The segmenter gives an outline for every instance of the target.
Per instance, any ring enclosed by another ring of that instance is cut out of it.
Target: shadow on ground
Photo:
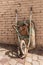
[[[43,56],[43,48],[37,48],[27,51],[32,54],[35,54]]]
[[[7,50],[9,50],[5,52],[5,55],[7,55],[12,58],[18,58],[17,53],[17,46],[13,45],[4,44],[0,44],[0,49],[3,48]],[[2,50],[0,50],[0,51],[4,51]]]
[[[18,53],[17,50],[18,52],[18,47],[16,45],[6,44],[0,44],[0,49],[3,48],[7,50],[9,50],[5,52],[5,55],[7,55],[11,58],[18,58],[25,59],[23,58],[25,57],[21,58],[21,54],[19,57],[17,53]],[[0,50],[1,51],[2,51],[4,50]]]
[[[3,49],[9,50],[5,52],[5,55],[7,55],[12,58],[18,58],[17,53],[17,46],[13,45],[1,44],[0,43],[0,48],[5,48]],[[29,50],[28,53],[35,54],[43,56],[43,48],[34,48],[36,49]]]

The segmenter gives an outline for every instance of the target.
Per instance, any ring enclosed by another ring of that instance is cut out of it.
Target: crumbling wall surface
[[[15,11],[16,8],[18,11],[18,20],[23,20],[24,16],[27,20],[28,18],[29,20],[30,10],[31,5],[33,9],[33,18],[32,18],[34,22],[36,31],[36,43],[38,46],[41,45],[43,46],[43,0],[0,0],[0,43],[10,43],[8,44],[13,43],[11,44],[15,43],[16,37],[14,29],[12,27],[13,23],[14,25],[16,21],[15,17],[16,19],[15,14],[16,16]]]

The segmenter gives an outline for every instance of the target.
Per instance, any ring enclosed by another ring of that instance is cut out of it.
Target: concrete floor
[[[0,43],[0,65],[43,65],[43,50],[39,49],[37,49],[31,50],[27,53],[26,58],[22,59],[17,57],[16,54],[17,56],[17,51],[16,47],[15,47],[11,45],[6,45],[2,44],[2,46]],[[12,57],[11,52],[12,54],[11,50],[13,50],[14,51],[14,55]],[[15,49],[16,50],[14,50],[14,49]]]

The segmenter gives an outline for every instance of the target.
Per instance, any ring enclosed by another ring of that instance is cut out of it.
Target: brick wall
[[[15,31],[13,30],[12,25],[16,22],[15,17],[15,9],[19,10],[18,11],[18,20],[23,20],[24,16],[27,20],[28,19],[30,14],[29,15],[30,11],[30,8],[32,5],[33,9],[33,20],[35,25],[36,31],[36,43],[39,47],[39,43],[42,47],[43,43],[43,0],[0,0],[0,43],[15,43],[14,38],[15,40],[16,34],[15,36]]]

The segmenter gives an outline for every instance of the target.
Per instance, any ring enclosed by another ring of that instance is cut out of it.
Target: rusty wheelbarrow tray
[[[14,30],[15,29],[16,30],[16,33],[18,37],[18,42],[17,43],[18,43],[18,55],[20,55],[22,53],[23,55],[26,55],[27,52],[27,50],[30,50],[31,48],[35,48],[35,28],[34,28],[34,25],[32,21],[32,25],[31,25],[31,39],[30,39],[30,23],[29,23],[30,21],[29,20],[26,20],[26,24],[24,23],[24,21],[19,21],[17,22],[17,25],[14,25],[12,26]],[[23,27],[25,27],[24,29]],[[26,26],[26,25],[28,25]],[[22,28],[23,28],[23,29]],[[27,29],[26,29],[27,28]]]

